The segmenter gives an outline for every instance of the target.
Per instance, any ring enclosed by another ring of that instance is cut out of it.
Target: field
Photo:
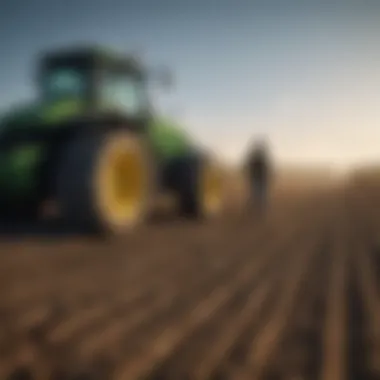
[[[17,380],[36,379],[78,380],[111,379],[191,380],[312,379],[331,380],[380,378],[380,211],[376,191],[353,183],[349,187],[284,193],[275,197],[267,216],[261,220],[240,211],[208,225],[166,221],[147,226],[135,235],[112,242],[96,242],[84,237],[62,238],[21,237],[4,240],[0,245],[0,378]]]

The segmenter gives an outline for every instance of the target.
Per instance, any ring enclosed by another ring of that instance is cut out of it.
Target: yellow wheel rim
[[[224,195],[224,187],[223,174],[219,167],[215,165],[210,164],[206,164],[203,168],[202,172],[201,183],[201,195],[202,207],[204,211],[207,215],[218,214],[221,210],[223,205]]]
[[[103,211],[107,218],[114,223],[119,224],[134,223],[139,219],[144,205],[145,191],[146,184],[145,181],[145,166],[143,156],[141,150],[132,145],[130,149],[124,144],[120,143],[113,146],[106,156],[101,166],[100,176],[99,191],[100,204]]]

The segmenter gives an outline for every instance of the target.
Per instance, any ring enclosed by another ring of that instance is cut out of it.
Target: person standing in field
[[[271,162],[266,142],[264,140],[260,140],[253,145],[248,155],[246,166],[246,170],[248,179],[249,193],[249,201],[252,209],[260,213],[264,212],[267,206],[270,188],[271,172]]]

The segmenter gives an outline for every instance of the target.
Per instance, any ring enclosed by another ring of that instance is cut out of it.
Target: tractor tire
[[[152,181],[151,161],[149,157],[149,152],[143,140],[135,134],[127,132],[111,132],[104,136],[82,135],[73,139],[64,150],[59,162],[56,180],[56,192],[58,205],[64,221],[70,226],[93,232],[103,236],[118,235],[130,231],[144,220],[150,209]]]
[[[224,174],[220,166],[209,157],[205,156],[196,156],[194,157],[188,157],[184,158],[178,172],[179,188],[179,202],[180,214],[186,218],[195,219],[208,219],[217,217],[224,211],[225,195]]]

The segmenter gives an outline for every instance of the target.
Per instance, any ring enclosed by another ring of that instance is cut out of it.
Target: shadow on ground
[[[69,238],[81,237],[96,238],[101,238],[105,240],[106,236],[97,235],[91,231],[81,229],[76,226],[66,224],[59,220],[28,221],[24,221],[0,221],[0,239],[4,241],[8,240],[13,241],[16,239],[25,238],[58,238],[62,237]],[[169,225],[179,221],[184,222],[182,219],[172,213],[168,213],[164,214],[159,214],[151,215],[146,223],[144,223],[145,227],[157,225]],[[189,220],[188,223],[192,223]]]

